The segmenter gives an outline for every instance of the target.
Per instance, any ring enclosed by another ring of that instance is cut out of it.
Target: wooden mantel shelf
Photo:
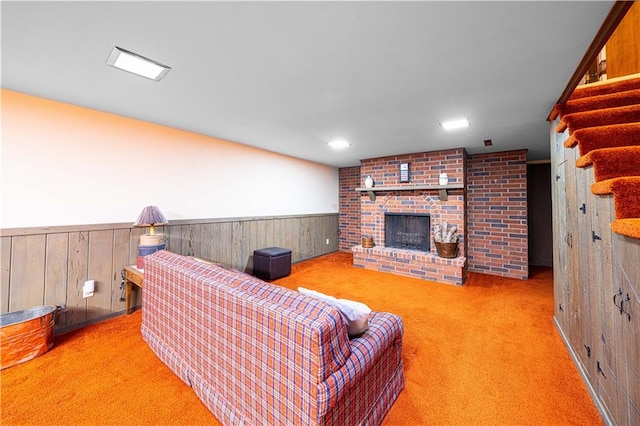
[[[376,197],[376,192],[380,192],[387,191],[385,192],[402,191],[429,190],[435,190],[439,191],[439,196],[442,201],[447,201],[448,197],[448,190],[459,189],[464,189],[464,184],[450,184],[448,185],[412,185],[390,186],[386,186],[367,188],[356,188],[356,192],[367,192],[371,201],[375,201]]]

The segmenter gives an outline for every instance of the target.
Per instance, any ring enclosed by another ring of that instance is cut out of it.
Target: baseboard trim
[[[554,316],[553,320],[556,327],[578,371],[589,392],[590,396],[603,420],[607,426],[616,426],[615,423],[602,403],[595,390],[589,381],[588,377],[581,364],[576,353],[571,346],[568,339],[559,323],[558,322],[556,317]]]
[[[91,325],[96,324],[109,319],[126,314],[126,309],[121,311],[113,312],[100,317],[78,323],[70,325],[57,327],[54,330],[54,335],[56,336],[65,334],[85,327]],[[140,309],[140,307],[135,307],[134,310]]]

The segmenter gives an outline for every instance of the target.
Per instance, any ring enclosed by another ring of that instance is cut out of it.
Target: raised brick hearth
[[[365,248],[360,245],[352,247],[354,258],[354,266],[411,277],[440,282],[460,285],[464,282],[466,258],[462,257],[447,259],[440,257],[437,254],[383,247]]]
[[[464,282],[467,269],[465,233],[466,233],[465,190],[460,188],[447,190],[447,201],[441,199],[438,189],[425,189],[424,186],[438,186],[440,173],[447,173],[450,184],[465,185],[466,155],[463,149],[422,153],[363,160],[360,168],[361,186],[364,186],[364,179],[370,175],[375,180],[376,196],[373,201],[365,191],[360,194],[360,230],[362,234],[372,236],[375,246],[372,248],[363,248],[360,244],[351,248],[354,257],[354,266],[390,273],[446,283],[460,285]],[[441,258],[436,253],[434,244],[429,253],[425,252],[385,247],[385,213],[429,214],[431,218],[431,225],[444,222],[457,225],[461,240],[459,246],[459,257],[452,259]],[[399,168],[400,163],[409,163],[411,179],[409,183],[400,183]],[[387,192],[384,187],[395,187]],[[415,186],[421,186],[418,190],[410,189]]]

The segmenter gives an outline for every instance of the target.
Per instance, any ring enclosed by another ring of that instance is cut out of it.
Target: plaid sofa
[[[403,327],[402,318],[388,313],[374,312],[369,321],[371,328],[360,337],[349,340],[345,322],[337,310],[325,303],[283,287],[264,282],[252,276],[163,250],[146,257],[141,330],[143,338],[158,357],[189,386],[224,425],[380,424],[404,385],[404,370],[401,356]]]

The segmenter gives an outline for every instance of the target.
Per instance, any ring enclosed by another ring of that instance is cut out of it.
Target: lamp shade
[[[137,227],[151,227],[151,234],[154,234],[154,226],[167,224],[168,222],[165,217],[162,213],[157,206],[146,206],[143,210],[133,225]]]

